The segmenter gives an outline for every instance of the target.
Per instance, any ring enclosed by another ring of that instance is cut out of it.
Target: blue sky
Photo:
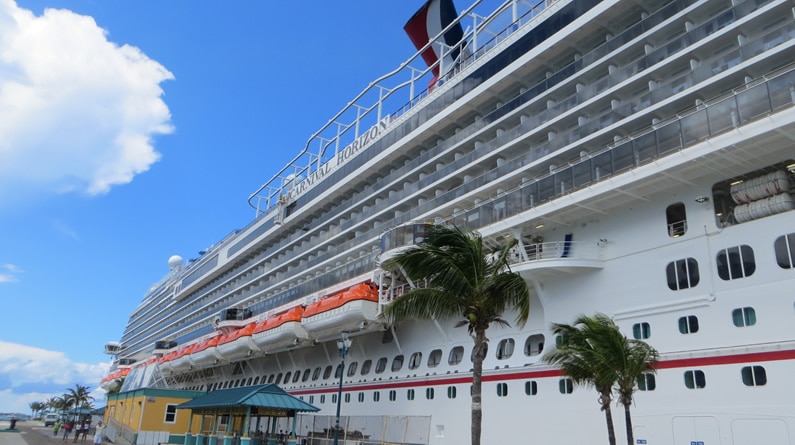
[[[0,411],[28,412],[28,403],[61,394],[78,383],[95,388],[106,373],[110,357],[102,353],[106,341],[119,340],[129,316],[148,288],[168,272],[167,259],[174,253],[188,259],[254,218],[246,198],[298,153],[310,136],[375,78],[391,70],[415,52],[401,27],[422,4],[422,0],[321,2],[141,0],[0,0],[0,316]],[[457,0],[459,10],[471,3]]]

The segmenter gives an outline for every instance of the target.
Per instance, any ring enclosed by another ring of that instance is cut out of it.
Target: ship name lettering
[[[292,202],[324,177],[342,165],[372,143],[389,125],[390,118],[386,117],[380,121],[358,137],[351,143],[337,153],[335,157],[322,165],[305,179],[297,183],[291,191],[287,194],[288,202]]]

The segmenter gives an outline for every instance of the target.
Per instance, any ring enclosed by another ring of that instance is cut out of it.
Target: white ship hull
[[[189,267],[172,271],[134,311],[121,342],[120,357],[147,361],[157,340],[175,340],[182,347],[215,335],[215,327],[263,322],[268,314],[310,308],[323,298],[360,285],[377,290],[377,300],[359,299],[188,355],[189,367],[166,363],[161,381],[144,366],[135,366],[122,391],[148,385],[209,391],[272,382],[322,409],[317,415],[300,417],[299,434],[331,428],[339,382],[337,340],[345,330],[353,342],[343,370],[342,425],[346,431],[365,431],[375,443],[460,444],[469,442],[472,338],[452,320],[412,321],[388,327],[378,317],[383,307],[416,283],[377,265],[397,249],[421,240],[426,224],[449,223],[481,233],[490,247],[512,237],[519,240],[511,266],[532,288],[530,320],[523,328],[491,327],[483,380],[483,443],[606,443],[605,420],[593,388],[570,387],[561,371],[542,362],[543,353],[556,343],[549,325],[572,322],[580,314],[606,313],[627,337],[645,340],[662,354],[657,372],[639,385],[631,411],[636,444],[795,444],[795,407],[789,378],[795,371],[792,290],[795,286],[795,215],[791,193],[795,171],[795,18],[791,0],[543,1],[530,13],[525,2],[511,4],[471,26],[467,55],[428,92],[429,71],[378,91],[410,92],[408,101],[380,95],[376,104],[349,105],[335,119],[352,116],[356,123],[344,131],[331,122],[311,141],[338,151],[305,152],[251,196],[260,218],[217,244]],[[219,307],[247,308],[251,318],[215,321]],[[618,443],[626,442],[623,409],[616,405],[613,414]],[[481,23],[504,25],[490,33],[478,28]]]

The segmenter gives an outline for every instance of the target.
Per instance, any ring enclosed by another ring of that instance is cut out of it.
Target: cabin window
[[[319,379],[322,370],[321,367],[316,367],[313,372],[312,376],[312,380],[315,381]]]
[[[532,381],[526,381],[525,384],[525,391],[526,395],[530,396],[534,396],[537,395],[537,383],[538,382],[530,380]]]
[[[690,334],[698,332],[699,328],[698,318],[693,315],[683,317],[679,318],[678,324],[680,333],[685,334]]]
[[[496,356],[498,360],[502,360],[510,358],[513,354],[515,342],[513,338],[507,338],[509,339],[504,339],[499,342],[498,347],[496,352]]]
[[[345,403],[350,403],[351,398],[351,394],[349,393],[345,393],[344,395],[344,399]]]
[[[429,368],[433,368],[439,365],[441,361],[442,355],[442,350],[440,349],[434,349],[430,354],[428,358],[428,361],[427,365]]]
[[[337,380],[342,376],[343,368],[344,365],[341,363],[336,366],[336,367],[334,375],[335,380]]]
[[[636,339],[646,339],[650,338],[650,324],[647,322],[643,322],[641,323],[637,323],[633,325],[633,337]]]
[[[258,376],[256,376],[253,381],[253,385],[257,385],[259,383],[260,377]]]
[[[310,395],[308,400],[310,404],[313,404],[314,402],[314,397],[315,399],[314,395]]]
[[[284,383],[286,384],[290,382],[290,379],[292,375],[292,373],[293,372],[289,371],[285,373],[284,378]]]
[[[745,307],[741,308],[733,309],[732,314],[733,324],[737,327],[742,327],[751,326],[756,324],[756,319],[755,310],[751,307]]]
[[[684,373],[685,384],[687,388],[692,389],[703,389],[706,385],[705,375],[703,371],[699,370],[689,370]]]
[[[364,392],[359,392],[358,395],[358,401],[361,403],[365,402],[364,401]]]
[[[426,388],[426,399],[429,400],[433,400],[435,395],[435,393],[434,388],[430,387],[428,388]]]
[[[457,394],[457,390],[455,386],[448,386],[447,389],[447,397],[450,399],[455,399]]]
[[[498,383],[496,388],[498,397],[506,397],[508,394],[508,390],[507,383],[501,382],[503,383]]]
[[[411,355],[408,367],[411,370],[418,368],[421,364],[422,358],[422,353],[420,352],[416,352]]]
[[[283,375],[282,373],[278,373],[277,378],[276,376],[275,384],[278,385],[281,383]]]
[[[372,360],[368,359],[363,362],[360,373],[363,376],[367,375],[370,371],[372,364]]]
[[[311,369],[307,368],[304,372],[301,380],[304,382],[308,381],[311,375]]]
[[[413,389],[408,389],[407,392],[407,400],[411,401],[414,400],[415,396],[415,390]]]
[[[332,394],[331,401],[332,405],[333,404],[337,403],[337,394]]]
[[[391,371],[394,372],[400,371],[402,368],[404,360],[404,356],[402,354],[394,357],[391,367]]]
[[[694,287],[698,284],[700,279],[697,261],[693,258],[687,258],[667,263],[666,271],[668,286],[671,290],[680,290]]]
[[[655,375],[650,372],[643,372],[638,378],[637,382],[639,391],[651,391],[655,390],[656,386],[656,382]]]
[[[392,401],[396,401],[396,391],[394,390],[390,390],[389,393],[389,400]]]
[[[177,405],[173,404],[167,404],[165,414],[164,423],[175,423],[176,419],[177,409],[176,410]]]
[[[323,379],[327,379],[330,377],[333,370],[333,366],[332,365],[328,365],[324,370]]]
[[[524,348],[524,352],[526,356],[533,356],[541,354],[543,352],[544,344],[544,336],[540,334],[535,334],[530,336],[526,339]]]
[[[378,374],[382,373],[385,371],[388,360],[386,357],[381,357],[378,361],[376,365],[375,373]]]
[[[320,403],[323,404],[325,403],[325,399],[326,395],[324,394],[322,395],[320,395]]]
[[[463,346],[457,346],[452,348],[449,354],[448,361],[448,365],[457,365],[461,363],[464,354],[464,350]]]
[[[718,275],[722,279],[727,281],[751,276],[755,271],[755,260],[753,250],[750,246],[742,245],[741,246],[733,247],[719,251],[716,258],[717,262]]]
[[[774,242],[774,249],[777,263],[782,268],[787,269],[791,269],[795,267],[795,232],[778,237]]]
[[[293,376],[292,382],[295,383],[296,383],[300,380],[301,376],[301,375],[300,371],[296,371]]]
[[[764,367],[760,366],[746,366],[741,369],[741,374],[743,383],[747,386],[763,386],[767,383],[766,371]]]
[[[559,392],[562,394],[571,394],[573,391],[573,383],[572,379],[568,378],[563,378],[559,380]]]
[[[375,402],[379,402],[380,400],[380,391],[374,391],[373,394],[373,401]]]
[[[358,363],[359,362],[355,361],[351,363],[350,364],[347,371],[347,376],[352,378],[355,374],[357,370],[358,366]]]
[[[687,230],[687,220],[686,216],[685,205],[680,202],[668,206],[666,210],[666,215],[668,231],[668,235],[674,238],[679,237],[685,234]]]

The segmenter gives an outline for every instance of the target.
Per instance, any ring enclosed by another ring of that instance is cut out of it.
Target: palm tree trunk
[[[481,399],[482,389],[483,350],[483,348],[486,342],[485,329],[476,329],[474,341],[473,368],[472,400],[471,417],[471,445],[480,445],[481,441],[482,411]]]
[[[634,445],[634,437],[633,432],[632,421],[630,411],[630,404],[625,402],[624,406],[625,418],[626,429],[627,443],[629,445]]]
[[[605,413],[608,435],[609,445],[616,445],[616,437],[615,433],[614,426],[610,404],[611,402],[611,398],[609,394],[606,396],[602,393],[599,400],[602,406],[602,409]]]

